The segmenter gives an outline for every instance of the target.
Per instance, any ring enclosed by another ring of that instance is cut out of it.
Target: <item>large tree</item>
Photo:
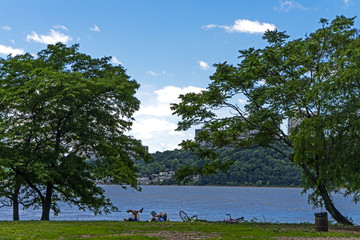
[[[126,134],[132,125],[134,112],[139,109],[139,101],[134,95],[140,85],[128,76],[122,66],[114,66],[109,63],[110,57],[98,59],[79,52],[78,45],[69,46],[59,43],[39,52],[37,57],[26,54],[0,60],[0,164],[13,183],[12,195],[17,196],[19,191],[24,187],[31,190],[28,196],[32,196],[24,207],[42,207],[42,220],[48,220],[51,208],[56,215],[60,210],[56,201],[66,201],[76,205],[81,209],[88,208],[96,213],[109,212],[115,209],[110,200],[105,197],[102,188],[95,184],[97,180],[110,179],[113,183],[137,188],[136,168],[133,161],[139,159],[148,160],[150,156],[139,141]],[[10,191],[2,191],[3,196]]]
[[[338,192],[352,196],[354,201],[359,200],[360,180],[360,104],[359,100],[360,86],[360,44],[357,30],[353,27],[354,19],[341,16],[330,22],[324,18],[320,20],[321,28],[302,39],[288,40],[289,36],[277,30],[266,32],[263,37],[267,42],[267,46],[260,49],[251,48],[240,51],[240,63],[235,66],[226,62],[215,65],[217,71],[210,77],[211,81],[206,91],[198,94],[192,93],[180,96],[181,102],[172,106],[174,113],[182,118],[178,125],[178,130],[186,130],[195,125],[200,124],[204,130],[196,137],[196,141],[186,141],[181,144],[186,149],[195,151],[202,156],[213,156],[214,149],[230,145],[237,147],[263,146],[275,149],[303,170],[303,184],[305,192],[310,189],[309,202],[317,206],[324,206],[336,221],[342,224],[353,224],[335,208],[332,194]],[[218,161],[210,160],[203,168],[187,169],[187,173],[205,173],[223,164]],[[288,133],[283,124],[289,120],[295,123]],[[237,104],[238,98],[244,98],[248,101],[244,106]],[[229,108],[229,114],[221,110]]]

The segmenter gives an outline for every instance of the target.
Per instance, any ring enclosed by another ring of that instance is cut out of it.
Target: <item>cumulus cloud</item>
[[[3,54],[10,55],[8,54],[16,55],[20,55],[25,53],[26,52],[22,49],[16,49],[8,46],[0,45],[0,53]]]
[[[203,29],[208,30],[215,28],[223,28],[226,32],[233,33],[233,32],[240,33],[245,33],[256,34],[263,33],[268,30],[275,30],[276,28],[277,27],[273,24],[269,23],[261,23],[258,21],[253,21],[245,19],[237,19],[239,20],[235,20],[234,24],[229,26],[227,25],[218,25],[212,24],[204,26],[203,25]]]
[[[111,59],[111,61],[112,63],[117,65],[122,64],[117,58],[113,56]]]
[[[52,29],[49,31],[51,32],[46,35],[40,35],[35,32],[33,32],[29,35],[27,35],[26,39],[28,42],[32,41],[45,44],[55,44],[59,42],[65,43],[65,44],[72,40],[72,39],[70,36],[66,35],[61,32]]]
[[[143,140],[146,139],[150,139],[157,133],[164,133],[172,135],[176,134],[175,130],[177,126],[177,124],[169,121],[165,119],[157,118],[150,118],[146,119],[140,120],[134,122],[133,127],[133,132],[136,133],[137,137]]]
[[[139,111],[135,113],[135,116],[145,115],[152,116],[161,117],[168,116],[172,116],[172,112],[170,109],[170,104],[179,102],[178,98],[180,94],[185,94],[191,92],[199,93],[206,89],[191,86],[182,88],[177,87],[173,86],[167,86],[153,92],[156,99],[152,104],[142,105]]]
[[[143,145],[148,146],[150,152],[163,151],[168,150],[172,150],[178,147],[182,140],[186,139],[190,139],[194,138],[194,131],[188,132],[179,132],[174,130],[178,127],[176,121],[164,119],[164,118],[146,118],[142,119],[136,119],[133,125],[133,130],[129,133],[137,139],[141,140]]]
[[[203,61],[199,61],[199,65],[202,70],[209,70],[210,68],[209,64]]]
[[[155,93],[157,96],[157,100],[161,103],[178,103],[179,101],[178,97],[179,97],[180,94],[184,94],[193,92],[196,93],[201,93],[199,92],[204,91],[207,89],[192,86],[184,87],[183,88],[172,86],[166,86],[159,90],[155,91]]]
[[[7,25],[0,27],[4,30],[8,31],[12,30],[12,27],[8,26],[10,25]]]
[[[274,9],[278,11],[287,12],[293,9],[297,9],[306,10],[309,9],[300,4],[294,1],[290,1],[288,0],[282,1],[280,0],[280,7],[275,7]]]
[[[172,112],[170,108],[170,104],[179,102],[178,95],[193,92],[198,93],[206,89],[190,86],[181,88],[173,86],[167,86],[154,91],[150,95],[146,90],[146,94],[139,97],[142,104],[139,111],[134,114],[136,120],[133,125],[132,131],[130,133],[136,138],[142,140],[144,145],[149,146],[149,152],[162,151],[177,148],[180,142],[185,139],[192,139],[194,136],[194,129],[186,132],[179,132],[174,130],[177,128],[178,117],[172,115]]]
[[[98,26],[94,24],[94,26],[90,28],[91,31],[100,32],[101,31],[99,27]]]
[[[63,25],[55,25],[54,28],[57,29],[61,29],[67,31],[68,31],[68,28]]]

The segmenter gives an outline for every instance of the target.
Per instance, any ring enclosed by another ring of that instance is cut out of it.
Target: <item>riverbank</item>
[[[110,222],[98,221],[54,221],[50,222],[32,221],[26,221],[14,222],[2,221],[0,224],[0,239],[64,239],[92,239],[90,240],[103,239],[156,240],[158,239],[175,240],[216,239],[287,239],[294,239],[298,240],[307,239],[354,239],[360,237],[360,231],[359,227],[351,227],[329,226],[329,232],[316,232],[313,224],[280,224],[258,223],[251,223],[247,222],[234,224],[218,223],[208,223],[160,222],[122,222],[114,221]]]

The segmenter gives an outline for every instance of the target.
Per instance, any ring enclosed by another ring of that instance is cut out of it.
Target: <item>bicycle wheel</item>
[[[179,214],[181,219],[185,222],[189,222],[190,220],[190,219],[187,214],[183,211],[180,211]]]

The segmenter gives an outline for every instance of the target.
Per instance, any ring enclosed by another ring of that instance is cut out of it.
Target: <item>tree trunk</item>
[[[340,213],[334,205],[327,191],[325,186],[321,184],[319,184],[318,187],[318,189],[321,195],[324,202],[325,206],[326,209],[329,213],[338,223],[346,225],[354,225],[349,220]]]
[[[13,210],[13,221],[19,221],[19,194],[21,186],[20,178],[21,177],[17,176],[15,178],[13,194],[12,194],[11,198]]]
[[[49,219],[51,206],[52,198],[52,192],[53,188],[52,184],[48,183],[46,189],[46,195],[44,201],[42,203],[42,213],[41,220],[47,221],[51,220]]]
[[[12,197],[13,213],[13,221],[19,221],[19,202],[18,197],[19,193],[18,189],[15,189],[15,192]]]
[[[317,187],[324,202],[325,206],[326,209],[329,213],[338,223],[346,225],[353,225],[349,220],[340,213],[334,205],[330,197],[326,188],[327,187],[322,184],[317,184],[317,179],[310,171],[308,167],[304,164],[301,165],[305,173],[310,179]]]

